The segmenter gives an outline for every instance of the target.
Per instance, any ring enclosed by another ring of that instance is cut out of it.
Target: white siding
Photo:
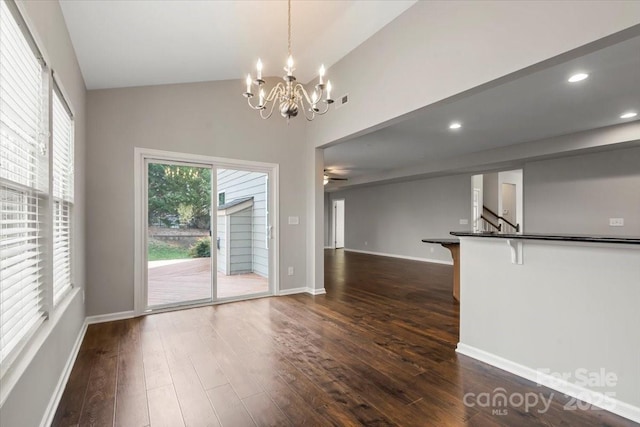
[[[248,225],[252,226],[249,236],[243,235],[236,238],[252,242],[251,271],[264,277],[268,277],[268,252],[266,240],[267,214],[267,175],[263,173],[226,169],[219,169],[217,174],[218,192],[225,191],[225,204],[237,199],[248,197],[253,197],[253,206],[252,219]],[[238,261],[237,264],[241,264],[247,260],[245,256],[242,262]],[[231,264],[236,264],[236,260],[231,260]]]

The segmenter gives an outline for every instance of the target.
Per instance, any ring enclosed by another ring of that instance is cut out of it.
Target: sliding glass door
[[[139,313],[176,307],[242,299],[273,294],[276,288],[273,273],[277,254],[275,250],[276,242],[271,221],[271,213],[277,209],[274,199],[276,167],[247,165],[221,159],[213,159],[184,155],[140,156],[141,171],[139,175],[144,181],[140,193],[141,201],[139,211],[142,232],[137,232],[136,243],[142,262],[136,264],[141,279],[136,286],[136,309]]]

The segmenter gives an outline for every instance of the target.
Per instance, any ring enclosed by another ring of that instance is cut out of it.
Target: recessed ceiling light
[[[584,73],[579,73],[572,75],[567,81],[573,83],[578,82],[586,79],[590,76],[588,74]]]
[[[637,113],[635,112],[630,111],[625,113],[620,116],[621,119],[625,119],[632,118],[637,116]]]
[[[449,129],[460,129],[462,126],[460,122],[453,122],[449,125]]]

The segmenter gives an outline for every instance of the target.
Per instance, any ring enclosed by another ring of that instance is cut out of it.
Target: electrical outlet
[[[468,225],[468,219],[460,219],[459,222],[460,225]]]
[[[289,268],[288,266],[288,274],[289,276],[293,276],[294,274],[294,267],[290,266]]]
[[[609,226],[616,227],[620,227],[624,226],[624,218],[609,218]]]
[[[288,219],[288,224],[291,225],[298,225],[299,223],[299,217],[297,216],[289,216]]]

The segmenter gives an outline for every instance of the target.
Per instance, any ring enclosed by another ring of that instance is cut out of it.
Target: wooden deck
[[[211,298],[211,263],[210,258],[196,258],[198,259],[176,260],[166,263],[152,262],[148,271],[148,305],[153,306]],[[259,293],[268,291],[268,283],[267,279],[253,273],[227,276],[218,272],[217,276],[218,298],[225,298]]]
[[[568,397],[454,352],[458,337],[458,307],[451,294],[452,270],[450,266],[337,251],[326,251],[326,296],[297,295],[267,298],[150,315],[134,319],[90,325],[55,416],[53,426],[231,426],[465,426],[631,426],[636,424],[605,411],[586,409],[567,410]],[[522,405],[501,407],[465,404],[465,396],[494,393],[500,387],[506,393],[531,393],[553,399],[545,410],[541,403],[527,410]]]

